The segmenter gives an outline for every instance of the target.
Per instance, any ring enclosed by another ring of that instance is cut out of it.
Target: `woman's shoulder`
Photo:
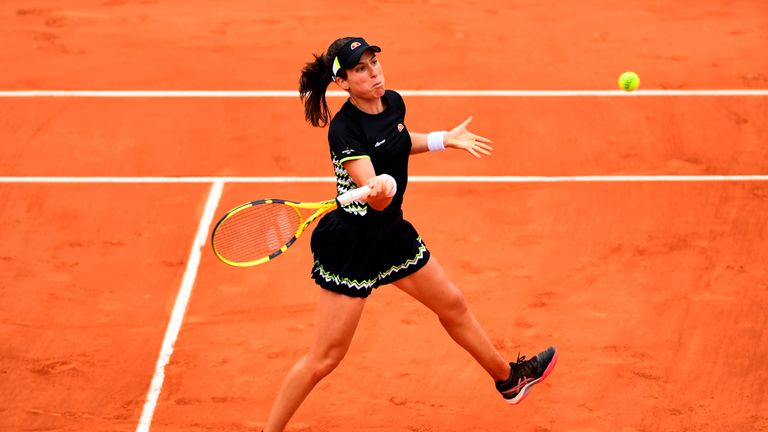
[[[385,97],[390,100],[402,101],[403,99],[402,97],[397,91],[388,89],[385,92]]]
[[[332,118],[329,125],[329,135],[340,135],[338,134],[346,135],[353,133],[358,129],[358,125],[347,106],[348,102],[342,106],[342,107]]]
[[[405,110],[405,104],[403,99],[401,95],[397,91],[393,90],[386,90],[384,96],[388,107],[394,107],[399,110]]]

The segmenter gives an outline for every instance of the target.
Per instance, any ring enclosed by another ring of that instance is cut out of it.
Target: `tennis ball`
[[[625,91],[629,92],[633,91],[639,87],[640,81],[638,74],[634,72],[628,71],[620,75],[618,82],[619,88]]]

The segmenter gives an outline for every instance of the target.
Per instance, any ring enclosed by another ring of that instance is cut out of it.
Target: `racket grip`
[[[337,197],[337,201],[340,206],[346,205],[352,202],[357,201],[367,196],[371,189],[369,186],[366,185],[341,194]]]

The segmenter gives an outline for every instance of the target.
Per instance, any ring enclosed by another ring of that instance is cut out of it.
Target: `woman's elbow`
[[[368,200],[368,205],[377,211],[382,211],[386,209],[392,202],[392,197],[381,196],[376,198]]]

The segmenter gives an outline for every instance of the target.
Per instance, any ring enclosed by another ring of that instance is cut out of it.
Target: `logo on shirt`
[[[375,147],[379,147],[381,145],[385,143],[386,139],[383,139],[383,140],[375,142]]]
[[[349,149],[342,150],[341,154],[347,154],[347,155],[352,153],[353,151],[354,150],[347,148]]]
[[[404,125],[402,123],[398,123],[397,127],[398,131],[398,132],[402,132],[403,128],[404,130]]]

